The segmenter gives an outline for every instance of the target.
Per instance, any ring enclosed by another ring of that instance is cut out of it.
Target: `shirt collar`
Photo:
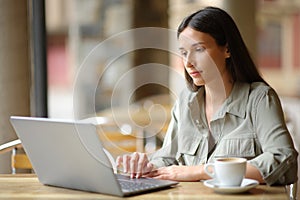
[[[214,116],[214,120],[219,118],[223,118],[227,112],[228,113],[239,117],[244,118],[246,114],[246,108],[249,96],[250,88],[250,84],[246,83],[236,82],[233,87],[231,94],[229,96],[225,101],[219,110]],[[200,112],[199,108],[205,108],[203,107],[204,97],[204,87],[200,87],[196,95],[192,97],[192,98],[189,104],[192,109],[192,114],[195,118],[196,116],[194,115],[200,115],[195,113]],[[195,107],[198,108],[198,109],[195,109]],[[205,114],[205,111],[201,111],[204,112]]]
[[[226,112],[237,116],[243,118],[246,116],[246,108],[249,96],[250,90],[250,85],[251,84],[247,83],[236,82],[234,85],[231,93],[227,99],[224,103],[219,113],[223,115],[221,116],[224,116]]]

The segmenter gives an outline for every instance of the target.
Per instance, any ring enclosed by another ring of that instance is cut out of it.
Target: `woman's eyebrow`
[[[202,41],[194,43],[190,46],[193,47],[194,47],[198,45],[205,44],[205,42],[200,42]],[[179,50],[183,50],[186,48],[183,47],[179,47]]]
[[[200,42],[202,41],[198,42],[197,42],[191,45],[193,47],[199,45],[204,44],[204,42]]]

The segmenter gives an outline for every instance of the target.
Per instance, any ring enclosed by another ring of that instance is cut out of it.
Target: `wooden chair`
[[[136,151],[140,151],[139,146],[141,146],[143,141],[139,141],[141,140],[135,135],[133,131],[125,133],[125,132],[115,125],[108,125],[103,124],[97,126],[97,129],[99,137],[102,142],[103,146],[106,150],[110,152],[110,153],[115,159],[118,155],[122,155],[127,153],[131,153]]]
[[[137,151],[140,152],[144,152],[144,144],[143,129],[135,127],[128,123],[128,120],[123,120],[119,121],[114,119],[112,116],[108,116],[105,114],[101,113],[99,117],[86,118],[79,121],[86,123],[90,123],[96,125],[99,138],[101,141],[103,146],[112,156],[115,159],[117,156]]]
[[[11,169],[13,174],[18,173],[19,171],[23,173],[27,173],[32,171],[32,166],[27,156],[24,151],[20,140],[18,139],[13,141],[0,145],[0,153],[11,152]]]
[[[101,139],[106,144],[111,151],[115,151],[114,147],[120,150],[114,154],[136,151],[150,153],[160,148],[166,132],[171,116],[171,109],[173,104],[172,97],[168,94],[163,95],[155,95],[138,101],[131,104],[127,107],[113,107],[98,112],[96,115],[103,119],[99,124],[100,128],[99,134]],[[129,134],[125,134],[121,131],[123,125],[131,126],[132,130]],[[115,130],[109,130],[114,126]]]

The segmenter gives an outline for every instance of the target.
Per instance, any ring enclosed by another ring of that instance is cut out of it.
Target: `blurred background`
[[[189,14],[206,6],[217,6],[226,10],[235,20],[254,60],[263,76],[278,93],[282,101],[288,125],[298,149],[300,132],[300,17],[300,0],[250,0],[244,1],[234,0],[72,0],[0,0],[1,29],[2,35],[0,39],[0,124],[1,128],[0,145],[17,138],[9,122],[9,116],[17,115],[73,119],[81,119],[98,116],[111,120],[116,112],[121,119],[116,128],[124,135],[133,137],[123,143],[128,147],[132,139],[140,139],[139,143],[134,142],[135,147],[126,150],[119,144],[113,146],[125,151],[114,152],[117,153],[134,150],[150,152],[160,147],[169,118],[170,110],[177,95],[185,85],[182,75],[183,67],[178,56],[163,49],[147,48],[136,49],[123,54],[111,61],[111,56],[125,47],[134,45],[135,39],[124,41],[118,37],[136,28],[149,27],[162,28],[173,33],[183,18]],[[168,31],[164,31],[168,34],[144,36],[171,48],[174,41]],[[10,172],[10,153],[0,155],[0,173]],[[94,73],[78,78],[80,69],[86,62],[87,58],[89,65],[94,66]],[[88,57],[98,45],[105,50],[96,56]],[[141,66],[145,67],[142,73],[137,68]],[[113,139],[104,136],[108,140],[110,145]],[[105,46],[100,46],[106,41],[111,41]],[[74,100],[77,106],[74,112]],[[125,77],[126,81],[119,83]],[[112,112],[112,107],[117,109]]]
[[[84,1],[70,0],[46,0],[47,55],[48,61],[48,100],[49,117],[72,117],[72,100],[72,90],[77,70],[92,49],[98,44],[116,34],[138,27],[161,27],[175,30],[183,17],[205,6],[212,5],[223,7],[232,15],[237,23],[251,53],[264,77],[277,91],[282,96],[296,97],[300,96],[300,41],[299,37],[300,31],[300,0],[252,0],[245,2],[240,2],[232,0],[226,1],[182,0],[147,1],[129,0],[125,1],[119,0],[88,0]],[[181,72],[183,66],[173,61],[168,52],[150,49],[144,49],[129,53],[116,61],[102,76],[101,83],[102,87],[97,92],[97,109],[102,109],[109,105],[112,92],[116,82],[120,76],[133,67],[146,63],[160,63],[172,67]],[[169,92],[154,85],[149,85],[136,91],[135,98],[140,99],[149,95]],[[105,60],[109,57],[110,51],[115,51],[123,45],[130,45],[119,42],[119,44],[112,44],[105,55],[101,55],[93,61],[99,65],[99,71],[105,67]],[[170,89],[174,87],[167,82],[172,78],[167,74],[162,75]],[[158,74],[154,71],[147,74],[155,79]],[[135,83],[129,83],[132,88]],[[120,91],[120,100],[122,95]]]

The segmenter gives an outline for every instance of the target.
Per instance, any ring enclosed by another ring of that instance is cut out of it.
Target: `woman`
[[[248,159],[246,177],[258,180],[260,183],[275,184],[290,184],[297,180],[297,154],[285,123],[280,101],[275,91],[263,80],[250,56],[238,30],[232,18],[223,10],[213,7],[207,7],[185,18],[178,28],[179,49],[184,61],[185,75],[189,89],[182,92],[172,111],[172,118],[162,148],[148,158],[146,154],[140,153],[135,153],[118,157],[116,162],[119,166],[123,165],[124,172],[130,173],[132,177],[147,176],[162,179],[167,179],[181,181],[194,181],[210,179],[203,169],[204,164],[212,161],[218,157],[244,157]]]

